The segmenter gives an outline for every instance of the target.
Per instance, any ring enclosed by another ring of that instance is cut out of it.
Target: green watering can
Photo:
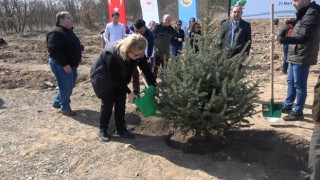
[[[156,90],[154,86],[149,86],[148,88],[144,90],[139,93],[140,97],[141,98],[138,98],[134,99],[134,102],[143,115],[145,117],[152,116],[156,114],[157,106],[157,104],[155,98],[156,94]]]

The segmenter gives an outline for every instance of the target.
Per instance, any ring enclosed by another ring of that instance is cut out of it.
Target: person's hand
[[[72,67],[71,69],[70,65],[67,65],[63,67],[64,71],[67,73],[71,73],[72,71]]]
[[[137,97],[139,96],[135,95],[132,91],[129,95],[128,93],[128,100],[130,103],[134,103],[134,100],[139,98]]]
[[[147,63],[151,63],[151,58],[147,58]]]
[[[281,38],[282,37],[274,34],[271,34],[270,37],[271,40],[274,41],[280,41]]]

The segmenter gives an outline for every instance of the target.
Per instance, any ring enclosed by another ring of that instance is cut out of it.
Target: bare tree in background
[[[94,1],[95,0],[81,0],[81,8],[79,13],[79,17],[82,21],[85,26],[89,28],[95,27],[94,22],[97,17],[96,10],[96,5]]]
[[[60,11],[67,11],[71,13],[74,19],[76,25],[83,25],[89,28],[104,28],[105,24],[109,22],[108,9],[108,5],[106,0],[0,0],[0,32],[12,32],[39,31],[43,31],[55,25],[55,15]],[[172,15],[174,20],[178,20],[178,6],[177,1],[167,0],[158,0],[159,16],[161,20],[163,15],[168,13]],[[126,0],[126,17],[128,24],[132,23],[136,18],[142,18],[141,6],[140,5],[140,0]],[[228,6],[228,0],[218,0],[210,2],[213,7],[213,2],[219,6]],[[203,0],[198,0],[198,9],[203,9]]]

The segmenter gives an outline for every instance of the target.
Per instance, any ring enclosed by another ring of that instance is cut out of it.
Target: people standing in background
[[[196,23],[196,19],[193,17],[189,19],[189,23],[187,27],[186,25],[186,29],[188,35],[189,34],[193,25]]]
[[[294,18],[287,18],[284,20],[285,24],[283,26],[280,30],[278,35],[282,37],[291,36],[293,33],[293,24],[295,20]],[[288,55],[288,51],[289,45],[287,44],[283,44],[283,49],[284,57],[283,62],[282,69],[281,73],[283,74],[287,74],[288,64],[287,59]]]
[[[194,49],[196,53],[199,52],[198,41],[199,36],[198,38],[197,35],[201,36],[201,28],[200,24],[196,22],[196,23],[193,24],[191,28],[191,30],[188,35],[190,39],[190,44],[193,49],[194,47]]]
[[[122,137],[131,139],[134,138],[134,134],[126,128],[125,121],[125,115],[126,95],[131,93],[131,91],[127,85],[131,82],[132,72],[138,65],[147,78],[147,83],[150,85],[155,85],[156,81],[145,60],[140,59],[145,56],[145,50],[147,46],[147,40],[142,35],[136,34],[132,34],[126,38],[116,43],[116,44],[107,46],[100,54],[91,66],[90,75],[90,79],[95,93],[101,100],[99,131],[98,136],[101,141],[106,142],[110,141],[111,136],[108,133],[108,126],[112,113],[113,108],[114,110],[114,116],[117,134]]]
[[[152,31],[153,31],[156,25],[156,22],[152,20],[151,20],[148,25],[148,28]]]
[[[287,90],[287,95],[283,105],[282,112],[284,113],[288,113],[288,115],[283,117],[283,120],[287,121],[291,121],[304,120],[304,116],[303,112],[307,95],[307,84],[310,66],[317,64],[317,59],[319,50],[320,34],[320,6],[315,3],[315,1],[311,2],[311,0],[293,0],[292,4],[297,11],[296,16],[296,20],[294,24],[293,30],[293,34],[290,36],[283,37],[273,34],[270,35],[270,39],[274,41],[278,41],[283,44],[289,44],[289,48],[288,57],[289,66],[287,80],[288,89]],[[296,102],[294,108],[293,107],[295,100]]]
[[[251,26],[249,22],[245,21],[241,18],[243,11],[242,7],[238,5],[238,6],[233,7],[231,17],[225,21],[222,22],[220,29],[218,43],[222,50],[226,47],[234,48],[230,55],[230,57],[232,57],[240,53],[248,42],[251,42],[252,38],[251,37]],[[251,46],[251,43],[250,43],[245,50],[245,52],[243,55],[244,61],[249,55],[250,50]],[[241,66],[240,64],[240,68],[241,70]]]
[[[130,31],[131,31],[137,34],[140,34],[147,39],[148,45],[147,49],[146,50],[144,58],[140,60],[147,61],[149,68],[152,72],[154,61],[153,63],[153,59],[154,41],[154,36],[153,32],[146,27],[146,24],[144,20],[142,19],[136,19],[134,25],[130,26]],[[133,72],[133,91],[135,95],[138,95],[140,91],[139,71],[138,71],[136,67]]]
[[[163,21],[159,24],[157,24],[153,32],[154,32],[155,38],[155,60],[156,64],[154,70],[154,74],[156,78],[157,76],[158,70],[160,67],[164,68],[166,63],[167,63],[170,56],[170,45],[171,41],[174,36],[175,32],[174,28],[171,26],[172,16],[168,14],[167,14],[163,16]]]
[[[180,20],[179,19],[176,23],[175,29],[176,31],[174,36],[171,42],[171,52],[172,56],[177,56],[181,52],[185,36],[185,32],[184,31],[181,27],[182,27],[182,21]]]
[[[47,47],[49,54],[49,65],[57,80],[59,89],[53,101],[53,107],[61,109],[61,114],[68,116],[75,116],[77,113],[71,109],[70,102],[71,104],[71,99],[70,99],[72,92],[77,80],[77,69],[82,59],[82,55],[81,51],[85,48],[80,43],[79,39],[72,30],[73,28],[73,19],[69,12],[63,11],[56,14],[56,26],[48,33],[46,37]]]
[[[120,14],[116,11],[112,13],[112,22],[111,22],[107,24],[105,29],[104,38],[106,45],[111,45],[115,43],[117,41],[125,38],[125,35],[126,29],[123,24],[118,21],[119,19]]]

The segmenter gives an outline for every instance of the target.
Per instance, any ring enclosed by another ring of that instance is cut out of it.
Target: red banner
[[[119,18],[119,22],[121,22],[126,28],[126,17],[125,4],[125,0],[106,0],[108,4],[109,15],[109,19],[111,23],[112,21],[112,13],[116,11],[119,12],[120,16]]]

